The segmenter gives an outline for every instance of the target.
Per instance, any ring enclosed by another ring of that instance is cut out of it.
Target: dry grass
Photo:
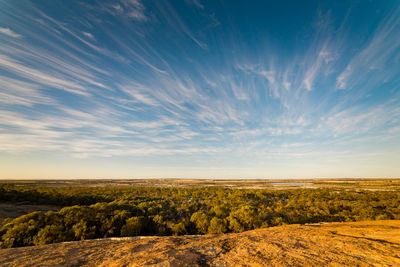
[[[288,189],[311,188],[331,188],[353,190],[400,190],[400,178],[389,179],[379,178],[337,178],[335,179],[288,179],[284,180],[278,179],[190,179],[124,179],[118,180],[102,179],[80,180],[7,180],[0,181],[3,184],[11,184],[21,186],[33,186],[42,187],[44,186],[56,188],[63,187],[101,187],[118,186],[127,187],[132,186],[155,187],[192,187],[215,186],[240,189],[266,189],[277,190]]]

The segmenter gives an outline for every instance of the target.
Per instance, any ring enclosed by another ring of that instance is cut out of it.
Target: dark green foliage
[[[202,212],[196,212],[194,213],[193,213],[190,219],[191,222],[194,223],[198,233],[202,234],[206,234],[208,231],[210,220],[209,216],[206,214]]]
[[[126,220],[126,224],[121,228],[121,236],[137,236],[143,234],[144,234],[146,226],[146,221],[144,217],[142,216],[140,217],[132,217]]]
[[[70,233],[66,233],[65,228],[61,225],[47,225],[39,231],[34,237],[33,240],[33,244],[37,245],[41,245],[46,244],[57,242],[61,242],[69,240],[70,235],[68,234]]]
[[[210,222],[210,224],[208,228],[208,233],[211,234],[221,234],[227,232],[227,220],[216,217],[213,217]]]
[[[28,201],[34,203],[55,203],[65,207],[57,212],[34,212],[12,220],[5,220],[0,231],[1,247],[10,247],[45,244],[66,241],[108,237],[147,235],[217,234],[232,232],[239,232],[264,227],[298,223],[332,222],[386,219],[400,219],[400,191],[356,191],[332,189],[298,189],[277,191],[260,189],[255,190],[245,189],[232,189],[213,187],[191,188],[129,187],[51,187],[17,186],[10,184],[0,184],[0,201]]]

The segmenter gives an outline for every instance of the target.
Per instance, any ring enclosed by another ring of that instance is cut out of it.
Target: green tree
[[[225,219],[222,219],[217,217],[213,217],[210,222],[209,228],[208,229],[208,233],[211,234],[221,234],[226,232],[227,230],[227,223]]]
[[[63,226],[59,225],[47,225],[39,231],[37,235],[33,237],[33,244],[38,245],[48,244],[57,242],[61,242],[69,240],[69,238],[70,234],[66,233],[64,230]]]
[[[190,219],[191,222],[194,223],[199,234],[205,234],[208,232],[209,224],[210,224],[208,216],[205,213],[201,212],[196,212],[194,213],[193,213]]]
[[[122,227],[121,232],[121,236],[136,236],[141,235],[144,230],[145,227],[144,222],[144,218],[142,217],[132,217],[126,220],[126,224]]]
[[[179,222],[179,223],[172,225],[171,229],[173,234],[176,235],[182,235],[187,233],[186,225],[185,222]]]
[[[86,222],[82,220],[81,221],[74,225],[72,228],[73,233],[76,240],[83,240],[88,239],[95,238],[96,234],[96,226],[88,226]]]

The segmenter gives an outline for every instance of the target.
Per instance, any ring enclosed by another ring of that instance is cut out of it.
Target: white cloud
[[[94,35],[88,32],[83,32],[81,33],[90,39],[94,41],[96,41],[95,37],[93,36]]]
[[[157,101],[152,98],[148,93],[149,89],[139,83],[131,82],[130,84],[124,85],[120,85],[119,88],[120,90],[134,98],[134,99],[140,103],[141,103],[152,106],[156,106],[158,105]]]
[[[207,49],[208,45],[204,42],[200,41],[193,33],[191,29],[184,23],[179,15],[171,5],[167,2],[163,2],[163,6],[160,7],[160,11],[165,19],[171,27],[177,30],[181,33],[183,33],[188,37],[200,47],[203,49]],[[161,2],[157,3],[161,5]]]
[[[353,107],[329,114],[326,118],[322,118],[318,126],[313,131],[319,135],[337,136],[366,134],[370,132],[375,132],[379,129],[384,129],[386,126],[396,122],[396,118],[400,117],[400,109],[390,104],[386,103],[385,105],[379,105],[372,108],[372,107],[366,110],[360,107]],[[390,129],[389,131],[386,133],[390,133]]]
[[[195,6],[201,9],[204,9],[204,5],[202,4],[201,3],[199,0],[186,0],[187,3]]]
[[[30,80],[50,87],[55,88],[66,91],[72,93],[82,95],[89,95],[85,88],[77,83],[66,79],[59,78],[54,75],[47,74],[38,70],[25,66],[10,58],[4,55],[0,55],[0,66],[11,72],[15,73],[25,78]]]
[[[114,16],[122,16],[124,17],[133,19],[137,21],[143,22],[148,20],[148,18],[145,13],[146,13],[146,9],[142,2],[139,0],[122,0],[118,3],[115,3],[107,8],[106,6],[105,9],[106,10]]]
[[[11,30],[12,29],[0,27],[0,33],[7,35],[14,38],[22,38],[22,35],[18,34]]]
[[[239,85],[238,85],[234,82],[231,79],[231,88],[235,96],[238,100],[249,101],[250,101],[250,99],[245,89],[244,90],[244,85],[242,83]]]
[[[41,93],[39,89],[39,86],[34,84],[25,82],[18,80],[13,79],[0,75],[0,102],[4,104],[11,105],[15,105],[32,106],[35,104],[39,104],[54,105],[55,101],[49,97]]]
[[[373,71],[378,71],[388,64],[398,50],[400,42],[400,8],[397,8],[393,13],[386,17],[376,29],[373,34],[372,38],[367,42],[360,52],[353,57],[342,72],[337,78],[337,88],[342,89],[351,89],[358,85],[359,87],[366,79],[362,76],[370,75],[366,73]],[[369,88],[376,83],[382,83],[382,75],[373,74],[376,78],[369,82],[370,83],[363,86]],[[397,73],[392,67],[391,69],[385,68],[384,70],[386,75],[394,75]]]
[[[317,55],[316,59],[314,60],[307,70],[304,76],[303,83],[304,87],[309,91],[313,90],[313,85],[315,81],[315,80],[321,72],[324,63],[326,64],[333,60],[330,56],[330,53],[326,51],[326,48],[322,48]]]

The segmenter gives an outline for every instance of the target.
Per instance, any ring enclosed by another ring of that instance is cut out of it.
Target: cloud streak
[[[383,74],[378,71],[384,71],[386,75],[396,75],[397,73],[389,68],[391,65],[398,52],[400,40],[400,8],[395,8],[393,13],[387,16],[375,30],[371,38],[358,54],[353,57],[347,65],[343,72],[337,77],[337,87],[340,89],[351,89],[365,81],[362,77],[362,73],[371,73],[378,72],[378,76]]]
[[[17,33],[16,33],[10,29],[8,28],[6,28],[0,27],[0,33],[14,38],[22,38],[22,35],[21,35]]]

